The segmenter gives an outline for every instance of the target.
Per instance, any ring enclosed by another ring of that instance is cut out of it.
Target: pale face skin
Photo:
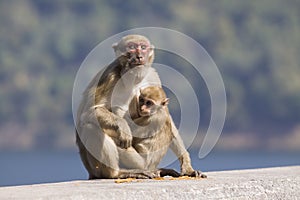
[[[126,46],[126,52],[128,52],[131,56],[132,60],[131,64],[138,65],[145,65],[148,60],[149,54],[151,50],[150,45],[148,42],[144,41],[139,41],[141,42],[128,42]]]
[[[142,96],[140,96],[138,101],[139,107],[138,111],[141,117],[142,116],[150,116],[155,114],[160,108],[164,108],[168,103],[168,99],[167,98],[160,101],[156,101],[152,99],[147,98]]]
[[[156,104],[157,103],[149,99],[141,97],[139,97],[139,114],[142,116],[151,116],[149,115],[154,114],[155,110],[154,108]]]

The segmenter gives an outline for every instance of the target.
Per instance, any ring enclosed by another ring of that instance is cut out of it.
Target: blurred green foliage
[[[300,123],[300,0],[261,0],[245,1],[235,0],[213,1],[206,0],[168,1],[151,0],[147,1],[121,0],[100,1],[70,0],[1,0],[0,5],[0,128],[1,133],[0,147],[4,148],[61,147],[69,147],[74,141],[74,129],[71,106],[71,98],[73,82],[78,68],[91,49],[103,40],[112,35],[131,28],[147,26],[159,26],[177,30],[187,34],[203,45],[215,61],[220,70],[224,80],[228,99],[228,110],[225,130],[232,131],[238,130],[245,131],[253,131],[259,134],[274,133],[283,134]],[[208,99],[204,104],[210,104]],[[17,140],[17,136],[24,139]],[[281,129],[285,131],[275,131]]]

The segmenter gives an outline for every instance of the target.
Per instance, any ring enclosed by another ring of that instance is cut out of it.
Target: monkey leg
[[[120,161],[120,166],[121,166],[128,169],[145,169],[145,158],[137,152],[135,148],[131,147],[130,147],[126,149],[120,148],[118,148],[119,155]]]
[[[141,157],[132,157],[133,148],[129,151],[130,153],[125,157],[130,164],[131,160],[133,164],[140,169],[120,169],[119,164],[120,157],[119,156],[118,148],[112,138],[100,132],[98,128],[97,133],[95,127],[89,124],[89,125],[85,127],[81,127],[80,134],[77,131],[77,144],[78,144],[82,161],[89,174],[89,179],[114,178],[134,178],[143,179],[159,177],[161,172],[158,170],[146,170],[143,168],[143,161]]]
[[[116,176],[119,170],[118,158],[119,160],[117,148],[113,140],[108,136],[104,134],[98,126],[88,123],[86,123],[79,127],[77,134],[77,142],[81,158],[82,161],[89,174],[89,179],[102,178],[108,178]]]
[[[133,147],[129,147],[131,148],[125,149],[118,148],[119,153],[120,157],[120,161],[125,167],[130,169],[134,169],[133,172],[139,173],[139,170],[135,170],[135,168],[138,169],[142,169],[151,170],[149,171],[145,171],[143,170],[142,172],[147,174],[148,178],[162,177],[167,176],[179,177],[180,173],[172,169],[164,169],[166,168],[156,169],[157,164],[150,167],[148,162],[147,161],[147,155],[149,154],[139,154]],[[152,156],[153,160],[154,159],[156,157]],[[144,176],[144,174],[141,175]]]
[[[120,164],[126,168],[127,169],[121,169],[120,172],[120,177],[125,178],[131,177],[138,178],[152,178],[161,177],[166,175],[170,175],[171,176],[175,174],[177,175],[178,173],[177,174],[173,172],[170,170],[171,171],[167,171],[164,169],[150,169],[146,167],[146,158],[137,152],[133,147],[129,147],[128,149],[124,149],[118,148],[119,155],[120,159]]]

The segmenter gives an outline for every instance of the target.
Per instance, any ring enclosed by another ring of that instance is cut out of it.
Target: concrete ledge
[[[207,172],[208,179],[178,180],[135,180],[131,182],[121,183],[116,183],[112,180],[75,181],[47,184],[30,185],[7,187],[0,187],[0,199],[102,199],[107,199],[111,200],[116,199],[140,199],[144,200],[151,199],[296,199],[300,198],[300,166],[294,166],[290,167],[285,167],[245,170],[214,172]]]

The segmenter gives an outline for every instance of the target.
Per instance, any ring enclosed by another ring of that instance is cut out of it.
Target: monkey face
[[[140,96],[139,98],[138,109],[140,116],[150,116],[154,114],[155,114],[156,110],[156,103],[153,101]]]
[[[129,63],[132,65],[143,65],[147,64],[149,57],[149,55],[152,50],[150,47],[150,44],[145,41],[140,41],[142,42],[128,42],[126,45],[126,49],[127,55],[129,59]]]
[[[147,97],[140,96],[138,102],[138,112],[140,116],[144,117],[148,116],[152,116],[159,112],[166,107],[168,103],[168,99],[167,98],[162,101],[154,101],[156,100],[145,98]]]
[[[127,61],[129,65],[129,67],[134,67],[140,65],[140,66],[148,64],[152,64],[154,59],[154,47],[146,37],[141,35],[127,35],[122,38],[119,42],[112,45],[116,55],[116,57],[125,56],[127,57]]]

